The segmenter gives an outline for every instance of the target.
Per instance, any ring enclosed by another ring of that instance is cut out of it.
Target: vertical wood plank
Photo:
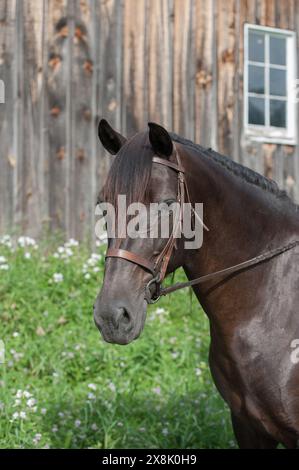
[[[99,118],[104,118],[108,120],[113,127],[125,134],[126,132],[126,118],[123,77],[123,39],[124,5],[122,1],[116,0],[108,0],[106,1],[98,0],[95,6],[96,10],[96,23],[95,27],[98,32],[95,40],[98,42],[98,50],[96,53],[96,74],[98,103],[97,110],[97,122]],[[111,155],[104,151],[102,146],[97,139],[97,148],[96,175],[95,173],[97,191],[101,187],[104,181],[111,163]]]
[[[66,123],[67,119],[66,102],[66,88],[68,81],[68,61],[67,57],[68,51],[68,41],[69,29],[67,19],[67,0],[56,0],[54,4],[51,0],[49,3],[47,29],[48,27],[49,46],[47,59],[48,63],[47,85],[46,89],[47,93],[48,112],[49,160],[49,204],[50,226],[51,230],[57,230],[66,233],[67,229],[66,222],[66,180],[67,167],[66,156]]]
[[[13,152],[16,162],[13,181],[13,222],[14,226],[22,226],[22,211],[23,207],[22,192],[22,169],[23,159],[24,131],[24,49],[24,35],[23,12],[23,2],[16,2],[15,15],[15,41],[16,47],[14,51],[14,66],[13,89],[13,100],[14,104],[13,115]]]
[[[14,53],[15,49],[15,12],[16,6],[14,1],[6,0],[0,3],[0,78],[4,82],[5,94],[5,103],[0,103],[0,196],[0,233],[7,232],[12,229],[14,222],[15,193],[14,188],[17,160],[15,142],[13,139],[15,122],[14,111],[15,83],[14,79],[16,70]]]
[[[173,36],[174,50],[173,73],[174,80],[173,85],[173,101],[174,131],[188,138],[193,138],[194,134],[194,119],[192,120],[194,114],[195,76],[195,70],[194,63],[190,58],[194,56],[194,43],[192,33],[192,26],[193,18],[192,13],[194,10],[194,2],[191,0],[174,0],[174,23]],[[189,77],[188,70],[191,65],[193,72],[193,76]]]
[[[203,146],[216,148],[216,140],[215,131],[217,127],[217,65],[214,60],[217,43],[216,33],[214,29],[214,9],[213,0],[197,0],[195,8],[195,61],[196,65],[195,84],[195,134],[194,139]]]
[[[71,117],[71,121],[73,128],[73,141],[71,157],[70,188],[70,195],[71,199],[70,204],[70,235],[75,236],[80,239],[88,238],[90,240],[92,232],[92,225],[93,219],[92,214],[94,206],[89,195],[89,187],[91,180],[96,175],[91,175],[90,169],[91,161],[91,128],[95,134],[95,127],[92,121],[92,112],[90,99],[92,95],[92,82],[94,71],[94,64],[91,49],[91,5],[89,1],[85,0],[75,2],[74,19],[75,17],[72,51],[72,66],[71,70],[72,76]]]
[[[217,20],[218,44],[217,58],[218,62],[218,138],[219,151],[232,157],[234,148],[233,139],[233,112],[235,108],[235,100],[238,98],[234,91],[235,69],[236,59],[238,52],[236,45],[236,0],[230,0],[224,3],[218,0],[217,5],[217,11],[218,15]]]
[[[124,121],[126,132],[130,135],[145,128],[148,116],[147,105],[147,96],[145,83],[146,79],[146,73],[145,62],[143,58],[148,25],[146,18],[146,14],[147,0],[140,0],[138,3],[133,0],[126,0],[124,4],[124,54],[123,58],[124,62],[124,96],[125,116]]]
[[[40,196],[41,173],[40,158],[40,131],[39,123],[42,121],[40,113],[40,98],[43,60],[42,59],[42,39],[43,33],[42,29],[43,7],[43,2],[39,2],[38,6],[33,0],[27,0],[23,2],[23,16],[22,21],[24,29],[23,40],[24,53],[23,70],[23,110],[24,114],[23,119],[23,143],[22,162],[21,166],[22,176],[21,186],[22,190],[22,228],[25,233],[34,236],[38,236],[40,232],[42,223],[42,208]]]

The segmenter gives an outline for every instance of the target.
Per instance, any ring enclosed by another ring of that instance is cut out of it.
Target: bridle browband
[[[165,277],[170,258],[176,245],[176,240],[175,235],[178,225],[182,223],[184,204],[186,199],[191,204],[189,193],[185,177],[185,171],[182,166],[178,150],[174,147],[174,153],[177,163],[175,163],[155,155],[151,162],[169,167],[178,173],[178,180],[177,202],[179,203],[180,207],[179,215],[174,222],[172,232],[165,246],[154,261],[149,260],[135,253],[117,247],[108,249],[105,258],[121,258],[139,266],[152,274],[153,278],[149,281],[145,287],[145,299],[149,304],[156,303],[161,297],[174,292],[180,289],[197,285],[216,278],[242,271],[249,267],[254,266],[292,249],[299,244],[299,240],[293,241],[282,247],[270,250],[248,260],[224,269],[204,275],[192,280],[175,284],[162,289],[161,285]],[[156,284],[156,288],[154,298],[150,288],[152,284]]]

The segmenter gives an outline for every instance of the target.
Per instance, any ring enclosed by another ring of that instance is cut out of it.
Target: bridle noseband
[[[189,193],[185,177],[185,171],[182,166],[178,151],[174,146],[174,152],[176,163],[170,161],[159,157],[155,155],[152,160],[155,163],[166,166],[177,172],[177,181],[178,185],[177,196],[177,201],[180,205],[179,216],[174,220],[172,232],[166,244],[157,257],[155,261],[149,260],[133,252],[122,249],[118,247],[108,249],[105,258],[121,258],[139,266],[152,274],[152,278],[145,287],[145,300],[150,304],[156,303],[161,297],[180,289],[197,285],[216,278],[242,271],[249,267],[254,266],[292,249],[299,244],[299,240],[295,240],[282,247],[276,248],[263,253],[248,260],[218,271],[204,275],[198,278],[188,281],[175,284],[162,289],[161,285],[165,277],[170,259],[176,244],[175,234],[183,219],[184,204],[186,201],[191,204]],[[154,283],[156,287],[153,295],[151,291],[151,287]],[[201,220],[204,227],[206,227]]]

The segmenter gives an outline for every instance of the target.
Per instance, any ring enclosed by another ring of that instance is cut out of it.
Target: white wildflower
[[[42,434],[41,433],[37,433],[33,438],[33,442],[36,446],[38,444],[42,437]]]
[[[116,390],[116,387],[114,383],[112,382],[111,381],[108,385],[109,389],[113,392],[117,391]]]
[[[92,383],[90,383],[89,385],[88,383],[88,388],[95,391],[97,388],[96,384]]]
[[[33,408],[36,404],[36,400],[33,398],[31,398],[27,400],[27,405],[29,408]]]
[[[164,308],[158,307],[155,311],[156,315],[161,315],[166,313],[166,310]]]
[[[8,235],[2,235],[4,236],[0,237],[0,244],[5,246],[11,249],[12,248],[12,244],[11,237]]]
[[[59,273],[54,273],[53,276],[53,280],[55,283],[59,283],[63,281],[64,277],[63,278],[63,274]]]
[[[66,247],[75,247],[79,245],[79,242],[76,240],[72,238],[70,238],[65,244]]]
[[[18,245],[23,248],[31,246],[31,247],[36,248],[37,248],[38,245],[37,245],[35,240],[33,238],[25,236],[22,236],[18,238]]]
[[[100,254],[92,253],[91,255],[91,259],[95,259],[97,261],[101,260],[102,256]]]

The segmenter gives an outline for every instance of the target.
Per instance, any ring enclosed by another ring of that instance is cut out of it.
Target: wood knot
[[[86,42],[86,33],[85,28],[79,27],[81,26],[76,26],[75,31],[75,38],[79,41]]]
[[[65,157],[65,148],[63,145],[62,148],[61,146],[57,152],[56,151],[56,156],[58,160],[63,160]]]
[[[49,67],[53,69],[54,70],[59,67],[62,61],[62,57],[60,55],[56,54],[52,54],[49,59],[48,63]]]
[[[294,150],[295,150],[294,146],[288,145],[284,145],[283,148],[284,152],[288,155],[290,155],[294,154]]]
[[[221,57],[223,63],[233,63],[234,61],[234,49],[227,49],[223,51]]]
[[[109,102],[108,106],[108,110],[111,112],[113,112],[117,107],[117,101],[114,99],[113,99]]]
[[[285,182],[286,182],[286,185],[289,192],[294,186],[295,184],[295,182],[294,178],[290,175],[288,175]]]
[[[61,111],[61,110],[58,106],[54,106],[51,110],[50,112],[51,116],[56,117],[58,117]]]
[[[83,112],[83,116],[86,121],[91,121],[92,114],[90,109],[85,109]]]
[[[69,33],[69,29],[67,25],[65,25],[65,26],[61,28],[58,32],[58,36],[65,38],[67,37]]]
[[[76,155],[77,160],[80,160],[78,161],[83,162],[85,159],[86,158],[84,150],[81,148],[77,150]]]
[[[91,75],[93,72],[93,64],[91,60],[85,60],[83,67],[85,71],[88,75]]]
[[[206,72],[208,71],[204,70],[200,70],[196,75],[196,82],[200,87],[205,88],[212,83],[212,75]]]

